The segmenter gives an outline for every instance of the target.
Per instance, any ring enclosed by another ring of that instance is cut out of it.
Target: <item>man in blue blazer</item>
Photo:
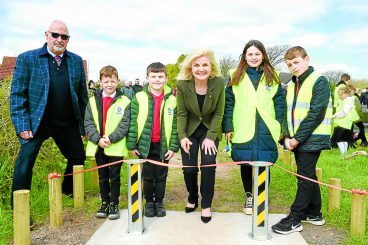
[[[54,20],[45,33],[46,41],[43,47],[23,53],[18,56],[14,70],[10,99],[10,109],[12,121],[21,144],[20,151],[15,163],[12,191],[31,188],[32,170],[41,145],[47,138],[52,137],[63,155],[68,160],[65,174],[72,173],[72,165],[84,165],[85,154],[81,136],[84,135],[83,121],[85,109],[88,99],[86,84],[86,80],[82,58],[75,54],[66,50],[70,37],[66,24],[59,20]],[[62,185],[63,193],[69,195],[73,193],[72,177],[65,177]]]

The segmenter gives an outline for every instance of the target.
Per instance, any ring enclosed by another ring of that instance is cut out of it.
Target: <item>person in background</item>
[[[179,149],[179,144],[176,127],[177,123],[176,116],[176,99],[172,94],[171,88],[166,85],[167,80],[166,67],[160,62],[151,63],[147,68],[147,76],[148,86],[145,86],[141,92],[139,92],[133,97],[131,107],[131,119],[127,143],[128,148],[134,156],[139,156],[140,158],[149,159],[165,163],[169,161]],[[163,201],[165,196],[166,183],[168,171],[168,167],[156,165],[149,162],[143,164],[144,195],[146,202],[144,212],[145,217],[162,217],[166,216],[166,212]]]
[[[280,138],[281,130],[281,126],[285,115],[286,109],[285,91],[280,84],[279,74],[270,63],[265,47],[259,40],[250,40],[245,46],[241,55],[239,66],[234,70],[230,71],[231,79],[226,89],[225,109],[223,123],[223,132],[225,133],[226,139],[232,142],[231,156],[234,161],[262,161],[275,163],[278,157],[277,144]],[[245,195],[244,214],[252,215],[252,167],[247,164],[241,166],[241,176]]]
[[[61,153],[68,160],[64,174],[72,173],[73,165],[84,165],[85,153],[82,139],[85,134],[83,119],[88,98],[86,78],[82,58],[66,49],[71,37],[70,37],[67,25],[62,20],[53,20],[45,33],[46,42],[41,48],[25,52],[18,56],[14,70],[10,96],[10,108],[11,118],[21,145],[19,153],[15,163],[12,192],[22,189],[31,189],[32,171],[37,156],[44,141],[51,137],[55,142]],[[63,178],[62,192],[70,197],[73,193],[73,179],[71,175]]]
[[[200,190],[202,198],[201,203],[202,210],[201,215],[202,222],[207,223],[212,219],[211,207],[214,194],[215,176],[215,167],[203,167],[203,166],[216,163],[217,148],[222,135],[221,126],[224,110],[224,105],[225,99],[224,92],[225,84],[221,72],[214,55],[213,51],[206,49],[199,49],[193,51],[188,54],[183,62],[178,77],[177,89],[178,125],[178,133],[181,149],[182,162],[184,166],[193,166],[189,168],[183,168],[184,178],[187,190],[189,194],[185,210],[186,213],[193,212],[198,206],[198,151],[200,151],[201,157],[201,171]]]
[[[143,83],[142,86],[139,78],[136,78],[132,87],[134,91],[134,93],[138,93],[138,92],[142,91],[143,87]]]
[[[363,114],[362,113],[362,104],[360,103],[360,99],[358,94],[359,92],[359,88],[354,88],[354,86],[352,85],[347,85],[347,86],[350,91],[350,92],[349,96],[353,98],[354,102],[354,108],[358,117],[357,121],[353,121],[353,124],[351,130],[353,133],[353,137],[354,141],[361,140],[361,146],[366,147],[364,146],[368,146],[368,143],[365,134],[365,129],[364,124],[362,121]],[[355,124],[358,128],[360,133],[355,133],[353,132],[354,126]]]
[[[124,82],[124,86],[122,86],[120,90],[121,90],[122,94],[126,96],[131,100],[133,97],[135,93],[134,92],[132,85],[132,81],[127,80]]]
[[[304,47],[296,46],[287,50],[284,57],[286,63],[289,70],[293,75],[291,82],[288,83],[286,100],[287,102],[287,123],[283,125],[285,138],[284,143],[287,149],[294,152],[297,168],[297,173],[312,179],[317,180],[316,171],[316,165],[322,150],[326,149],[330,149],[330,140],[332,113],[332,102],[329,83],[326,77],[322,76],[309,65],[310,59]],[[314,225],[321,226],[325,224],[321,211],[321,206],[322,202],[319,184],[297,177],[297,192],[289,214],[286,218],[281,219],[278,223],[272,226],[272,230],[277,233],[287,234],[304,230],[301,221],[310,223]]]
[[[86,155],[95,157],[98,166],[109,163],[121,160],[128,155],[128,151],[126,147],[126,138],[128,131],[130,120],[130,99],[122,94],[117,88],[119,82],[118,73],[115,67],[111,66],[105,66],[100,71],[100,85],[102,89],[89,99],[85,114],[84,124],[88,138],[88,142],[86,150]],[[102,202],[100,209],[96,212],[96,217],[100,218],[104,218],[108,217],[111,221],[120,218],[119,210],[120,182],[120,173],[122,162],[111,166],[98,169],[100,193]]]

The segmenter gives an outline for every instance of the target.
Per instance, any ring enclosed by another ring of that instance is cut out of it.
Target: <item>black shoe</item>
[[[109,203],[108,203],[105,201],[103,201],[101,206],[100,208],[95,215],[95,217],[100,218],[106,218],[109,214]]]
[[[164,217],[166,216],[166,212],[164,206],[162,202],[158,203],[155,203],[156,218],[157,217]]]
[[[302,218],[302,222],[304,222],[312,224],[318,226],[323,226],[325,224],[325,220],[323,219],[322,215],[306,215]]]
[[[194,211],[195,211],[195,210],[198,206],[198,202],[194,203],[196,205],[193,207],[187,207],[186,205],[185,209],[185,213],[190,213]]]
[[[207,217],[203,216],[201,216],[201,219],[203,223],[207,223],[211,221],[212,216]]]
[[[119,219],[120,217],[120,212],[118,206],[119,205],[113,202],[111,202],[109,206],[109,210],[108,219],[113,220]]]
[[[145,204],[145,208],[144,213],[145,217],[155,217],[156,214],[155,209],[155,204],[152,202],[148,202]]]
[[[290,216],[286,216],[288,217],[281,219],[281,221],[276,224],[272,226],[272,230],[277,233],[282,234],[289,234],[293,232],[299,232],[303,230],[303,227],[300,220],[295,217]]]

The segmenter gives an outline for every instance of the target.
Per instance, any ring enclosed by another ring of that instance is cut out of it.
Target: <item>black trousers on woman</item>
[[[189,168],[183,168],[184,179],[188,193],[189,193],[188,200],[189,203],[198,203],[198,170],[199,172],[198,163],[198,152],[200,149],[201,155],[201,161],[200,165],[202,166],[216,163],[216,158],[217,154],[213,155],[205,154],[205,151],[201,149],[202,143],[206,137],[207,129],[203,127],[198,127],[196,131],[188,138],[193,143],[190,147],[190,154],[187,154],[181,147],[181,151],[182,161],[184,166],[194,166]],[[211,207],[212,201],[214,195],[215,175],[215,167],[201,167],[201,174],[200,191],[202,197],[201,204],[202,209]],[[215,142],[216,147],[218,147],[219,141],[217,138]]]

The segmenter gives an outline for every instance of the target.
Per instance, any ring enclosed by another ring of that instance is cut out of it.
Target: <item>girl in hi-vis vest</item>
[[[226,88],[225,97],[225,108],[223,122],[223,131],[227,139],[232,142],[231,156],[234,161],[255,161],[276,162],[278,156],[277,149],[277,144],[280,138],[281,126],[286,110],[286,105],[285,92],[280,83],[279,74],[273,67],[270,62],[264,46],[260,41],[254,40],[250,40],[246,45],[240,57],[240,62],[238,66],[235,70],[230,71],[231,80]],[[246,197],[243,211],[247,214],[252,214],[252,167],[246,164],[241,166],[241,176]]]

